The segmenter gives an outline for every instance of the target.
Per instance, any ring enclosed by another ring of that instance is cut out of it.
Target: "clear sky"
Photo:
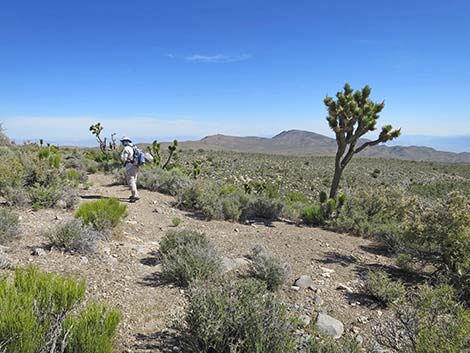
[[[4,0],[0,6],[0,118],[12,138],[42,138],[63,141],[83,140],[89,136],[88,125],[99,120],[110,130],[123,134],[147,138],[198,137],[214,133],[269,136],[288,129],[304,129],[327,134],[326,112],[322,100],[326,94],[333,95],[348,81],[355,89],[367,84],[373,88],[373,99],[386,101],[381,123],[391,123],[410,135],[470,135],[470,0],[395,0],[313,1],[203,0],[199,1],[163,0],[36,1]]]

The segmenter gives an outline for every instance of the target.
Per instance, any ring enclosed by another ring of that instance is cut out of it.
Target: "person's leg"
[[[137,167],[133,165],[132,164],[128,170],[129,180],[129,184],[131,191],[131,199],[136,199],[138,198],[137,185]]]

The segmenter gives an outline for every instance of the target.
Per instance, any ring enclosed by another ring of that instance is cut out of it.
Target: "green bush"
[[[14,282],[4,279],[0,279],[0,347],[4,353],[26,353],[49,352],[80,353],[110,353],[114,334],[119,320],[119,314],[114,310],[103,310],[100,316],[86,315],[94,310],[93,304],[86,307],[77,318],[74,314],[84,299],[86,283],[57,275],[40,272],[37,268],[31,267],[27,269],[16,269]],[[99,342],[100,345],[90,346],[89,342]],[[76,337],[87,337],[87,342]],[[86,323],[84,317],[89,318]]]
[[[74,251],[84,253],[96,251],[96,241],[106,238],[104,234],[93,229],[89,226],[84,226],[81,219],[76,219],[60,224],[54,227],[47,232],[47,236],[49,240],[50,245],[67,251]]]
[[[393,306],[393,315],[374,325],[374,334],[377,340],[381,345],[398,352],[423,353],[458,353],[470,348],[470,313],[455,301],[453,290],[450,286],[444,285],[434,289],[427,286],[422,286],[418,288],[408,296],[408,302]]]
[[[139,175],[138,182],[137,180],[138,187],[152,191],[157,191],[166,194],[174,196],[181,192],[185,188],[192,184],[192,180],[188,175],[184,174],[181,169],[175,168],[168,170],[161,169],[160,167],[154,167],[152,168],[141,168]]]
[[[116,227],[120,222],[123,217],[127,216],[127,210],[126,206],[121,204],[117,199],[112,198],[108,198],[84,203],[79,207],[75,214],[75,218],[82,218],[84,225],[92,225],[95,230],[102,231]]]
[[[62,189],[55,185],[54,184],[50,185],[43,185],[36,183],[30,190],[30,199],[32,203],[34,208],[51,208],[55,206],[60,199],[62,195]]]
[[[312,226],[319,226],[324,224],[325,220],[324,213],[322,208],[321,205],[317,204],[311,204],[313,205],[307,206],[302,210],[301,217],[302,221],[307,225]]]
[[[346,200],[344,205],[335,217],[329,220],[328,226],[331,230],[350,233],[356,235],[368,238],[373,237],[388,247],[389,250],[393,252],[399,251],[403,244],[402,235],[402,225],[407,212],[417,207],[416,200],[410,197],[406,197],[399,191],[394,191],[387,189],[379,189],[372,193],[363,191],[351,196]]]
[[[5,244],[13,238],[17,236],[19,232],[19,218],[17,214],[9,210],[10,209],[0,208],[0,244]]]
[[[198,180],[190,186],[184,189],[180,195],[180,204],[186,209],[200,212],[206,219],[222,219],[224,218],[222,206],[222,201],[220,195],[220,188],[217,184],[201,180]]]
[[[177,227],[181,224],[182,220],[178,217],[174,217],[173,219],[172,217],[172,225],[173,227]]]
[[[266,283],[267,289],[272,291],[276,291],[287,282],[290,272],[290,268],[287,263],[283,263],[278,259],[272,256],[266,249],[261,246],[256,246],[252,251],[250,258],[251,262],[249,266],[249,274],[253,277]]]
[[[186,325],[183,342],[185,352],[203,353],[214,352],[222,353],[243,352],[272,353],[289,353],[294,352],[292,339],[293,335],[290,323],[287,318],[285,308],[275,300],[273,296],[265,293],[264,285],[251,279],[244,281],[231,283],[227,282],[217,283],[198,283],[190,289],[190,301],[185,321]]]
[[[366,280],[364,289],[365,293],[374,297],[379,300],[383,304],[388,306],[392,304],[399,304],[405,300],[406,292],[406,288],[401,282],[397,281],[393,281],[389,278],[388,274],[382,271],[369,271]]]
[[[31,201],[30,196],[26,189],[19,187],[14,187],[8,186],[3,188],[2,193],[8,205],[13,207],[26,207],[31,205]]]
[[[116,310],[107,308],[106,306],[91,303],[77,316],[69,318],[65,323],[65,331],[71,330],[68,339],[68,344],[65,353],[113,353],[113,342],[121,317],[120,313]]]
[[[401,251],[411,262],[431,264],[445,277],[463,293],[466,300],[470,301],[470,204],[461,193],[451,193],[447,198],[427,207],[421,212],[409,212],[406,223]]]
[[[183,230],[179,231],[169,231],[160,243],[160,251],[162,255],[162,263],[163,273],[169,280],[174,281],[184,286],[189,285],[192,281],[199,280],[204,280],[212,278],[217,278],[221,273],[221,260],[213,247],[205,235],[197,232]]]
[[[308,342],[307,347],[307,353],[356,353],[363,352],[360,346],[355,340],[354,338],[349,337],[341,338],[340,340],[336,340],[328,336],[319,334],[320,333],[315,332],[315,336],[311,338]]]
[[[284,206],[281,200],[268,198],[264,196],[256,196],[249,199],[247,204],[242,211],[241,218],[246,219],[260,218],[268,220],[277,220],[281,216]]]

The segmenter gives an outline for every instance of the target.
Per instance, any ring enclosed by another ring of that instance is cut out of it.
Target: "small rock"
[[[317,318],[316,325],[317,329],[322,332],[336,339],[340,338],[344,332],[344,326],[342,322],[328,315],[323,313],[319,313]]]
[[[353,293],[353,292],[352,288],[349,287],[341,283],[339,283],[337,287],[338,290],[344,290],[348,293]]]
[[[363,342],[364,342],[364,338],[360,335],[357,335],[355,338],[356,343],[361,346],[362,346]]]
[[[40,248],[34,248],[32,254],[32,255],[42,257],[47,255],[46,251],[44,249]]]
[[[316,295],[315,294],[314,300],[315,304],[319,306],[323,305],[323,303],[324,303],[322,298],[320,296]]]
[[[368,317],[364,316],[359,316],[357,319],[357,320],[359,323],[364,324],[368,323],[369,319]]]
[[[320,267],[320,268],[323,272],[330,273],[330,274],[336,272],[334,271],[336,270],[323,267]]]
[[[331,274],[329,272],[325,272],[321,274],[322,277],[327,278],[331,278]]]
[[[300,287],[296,286],[292,285],[294,286],[291,286],[291,290],[295,291],[299,291],[300,289]]]
[[[56,205],[58,208],[65,209],[67,208],[67,204],[64,200],[61,200],[57,201]],[[57,216],[56,217],[57,219]]]
[[[87,264],[89,263],[87,262],[89,262],[87,257],[83,256],[80,258],[80,264],[84,265]]]
[[[360,331],[360,329],[358,327],[354,326],[351,328],[351,330],[354,334],[358,334]]]
[[[234,232],[238,233],[240,231],[238,230],[240,229],[236,228],[235,227]]]
[[[59,215],[55,215],[55,220],[61,221],[62,219]]]
[[[380,318],[383,314],[381,310],[378,310],[377,312],[377,316]]]
[[[157,273],[161,273],[163,271],[162,264],[159,264],[155,266],[154,269]]]
[[[302,327],[306,327],[310,324],[311,320],[311,317],[307,315],[301,315],[299,318],[300,323]]]

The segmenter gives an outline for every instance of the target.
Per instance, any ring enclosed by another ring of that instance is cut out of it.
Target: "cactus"
[[[327,120],[330,127],[335,133],[338,148],[336,153],[335,166],[335,170],[330,191],[330,198],[335,199],[338,191],[340,181],[343,171],[354,155],[368,147],[377,145],[397,138],[400,134],[400,129],[394,130],[391,125],[387,125],[383,126],[378,138],[370,141],[364,142],[358,146],[359,140],[362,136],[369,132],[376,130],[376,125],[379,118],[379,113],[384,109],[384,102],[376,103],[369,99],[371,88],[367,85],[360,91],[356,89],[355,93],[348,83],[345,83],[343,92],[338,92],[336,96],[336,100],[328,96],[323,100],[328,110],[328,115]]]

